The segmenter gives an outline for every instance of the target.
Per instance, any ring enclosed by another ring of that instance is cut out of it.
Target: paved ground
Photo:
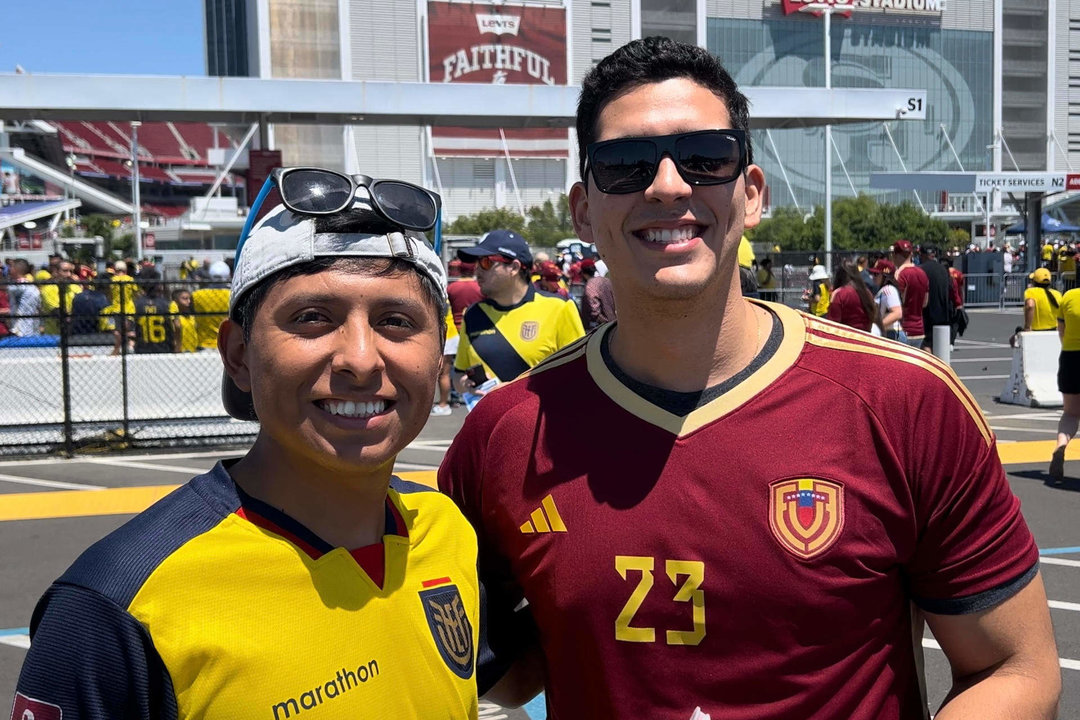
[[[169,487],[211,467],[217,458],[239,454],[233,451],[83,457],[72,460],[44,459],[0,462],[0,562],[0,714],[11,697],[28,640],[26,630],[34,603],[48,585],[81,551],[167,491]],[[1059,411],[997,404],[996,400],[1009,375],[1011,352],[1007,342],[1016,324],[1018,314],[974,311],[966,338],[960,340],[952,357],[953,368],[975,396],[997,433],[1010,480],[1043,554],[1042,572],[1047,586],[1058,643],[1065,688],[1060,717],[1066,720],[1080,720],[1080,533],[1075,520],[1080,514],[1080,442],[1073,445],[1066,468],[1067,482],[1063,487],[1049,487],[1045,473]],[[400,457],[397,469],[401,474],[434,470],[465,416],[461,409],[448,418],[432,418],[419,439]],[[949,673],[943,656],[929,637],[925,640],[931,708],[936,708],[948,689]],[[543,717],[543,702],[533,702],[526,711],[504,711],[494,706],[482,707],[481,718],[523,720]]]

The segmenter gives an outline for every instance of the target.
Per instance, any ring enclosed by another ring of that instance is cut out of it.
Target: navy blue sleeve
[[[31,624],[31,644],[18,681],[13,717],[23,717],[23,710],[30,709],[36,718],[61,718],[69,720],[160,719],[174,720],[177,716],[177,705],[170,677],[147,632],[125,609],[94,591],[59,581],[49,588],[36,607]]]

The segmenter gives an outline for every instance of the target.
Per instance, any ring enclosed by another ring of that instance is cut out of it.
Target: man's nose
[[[693,188],[680,175],[674,161],[670,155],[665,154],[660,161],[651,184],[645,191],[645,199],[654,199],[665,202],[669,202],[686,198],[692,193]]]

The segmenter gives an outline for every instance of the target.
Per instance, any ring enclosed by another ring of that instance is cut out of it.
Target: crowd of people
[[[100,272],[88,265],[77,264],[59,254],[50,255],[48,264],[36,269],[22,257],[5,260],[0,281],[0,344],[57,344],[65,331],[68,344],[113,345],[113,353],[176,353],[216,350],[217,328],[226,317],[231,269],[227,261],[185,261],[181,266],[178,280],[164,281],[162,270],[149,261],[137,262],[132,259],[104,261]]]

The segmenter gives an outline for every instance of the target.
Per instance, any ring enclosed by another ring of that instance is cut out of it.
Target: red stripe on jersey
[[[438,585],[450,583],[451,579],[448,577],[436,578],[438,579],[427,580],[422,582],[422,587],[426,589],[427,588],[432,587]]]
[[[305,552],[313,559],[318,559],[323,553],[310,544],[271,521],[252,510],[239,507],[235,514],[257,526],[269,531],[282,537]]]
[[[385,559],[384,546],[381,542],[351,550],[350,554],[360,567],[378,587],[382,590],[385,573]]]

